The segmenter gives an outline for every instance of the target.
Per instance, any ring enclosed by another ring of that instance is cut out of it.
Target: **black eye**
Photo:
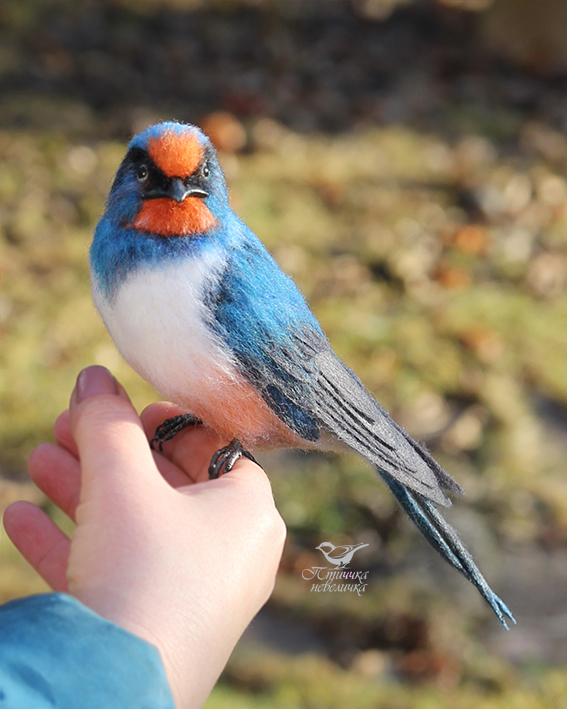
[[[143,164],[138,167],[137,174],[137,180],[140,182],[144,182],[147,178],[149,173],[148,172],[148,168]]]
[[[210,174],[210,169],[208,163],[205,163],[205,164],[202,170],[202,174],[204,178],[208,178]]]

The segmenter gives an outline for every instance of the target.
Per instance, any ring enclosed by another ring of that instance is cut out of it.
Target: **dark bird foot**
[[[257,462],[251,453],[244,449],[237,439],[233,439],[227,446],[220,449],[212,456],[209,468],[209,480],[216,479],[221,475],[230,472],[235,464],[240,458],[245,457],[257,464]]]
[[[156,442],[161,453],[163,447],[163,443],[173,438],[182,430],[187,427],[201,425],[202,421],[192,414],[183,414],[168,419],[156,428],[154,436],[150,442],[150,446],[154,451]]]

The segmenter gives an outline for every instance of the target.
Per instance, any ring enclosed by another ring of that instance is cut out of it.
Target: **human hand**
[[[77,524],[71,541],[40,509],[27,502],[16,502],[4,512],[5,530],[21,553],[56,591],[69,592],[94,611],[158,647],[178,707],[198,707],[205,701],[241,634],[272,592],[285,537],[285,526],[274,504],[270,484],[261,468],[245,458],[238,461],[230,473],[208,482],[208,465],[213,452],[226,443],[202,427],[187,429],[165,445],[163,454],[151,452],[148,442],[159,422],[182,411],[165,403],[150,405],[139,418],[122,388],[103,367],[88,367],[79,375],[69,408],[55,423],[55,444],[44,443],[34,450],[29,461],[30,475],[39,488]]]

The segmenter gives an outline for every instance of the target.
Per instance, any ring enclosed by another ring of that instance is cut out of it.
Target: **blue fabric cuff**
[[[0,607],[0,708],[5,709],[101,709],[174,709],[173,698],[157,648],[97,615],[68,594],[52,593],[15,600]]]

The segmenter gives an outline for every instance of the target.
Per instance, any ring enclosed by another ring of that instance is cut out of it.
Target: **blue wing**
[[[321,329],[292,280],[283,273],[259,241],[252,235],[228,257],[227,267],[209,295],[209,306],[213,314],[213,327],[233,352],[244,375],[251,381],[277,416],[293,431],[308,442],[316,442],[325,430],[362,455],[373,464],[404,510],[436,551],[473,583],[506,627],[506,617],[514,620],[508,608],[491,589],[455,531],[442,517],[432,502],[447,506],[451,504],[445,492],[462,493],[462,489],[429,453],[396,424],[351,370],[338,359]]]
[[[339,360],[293,281],[282,272],[260,242],[254,237],[246,239],[230,252],[227,267],[208,295],[208,305],[213,315],[213,327],[234,354],[244,375],[252,382],[275,413],[293,432],[310,443],[318,441],[324,430],[358,452],[381,470],[426,498],[445,506],[451,505],[445,492],[461,493],[462,489],[421,446],[405,433],[371,395],[354,373]]]

